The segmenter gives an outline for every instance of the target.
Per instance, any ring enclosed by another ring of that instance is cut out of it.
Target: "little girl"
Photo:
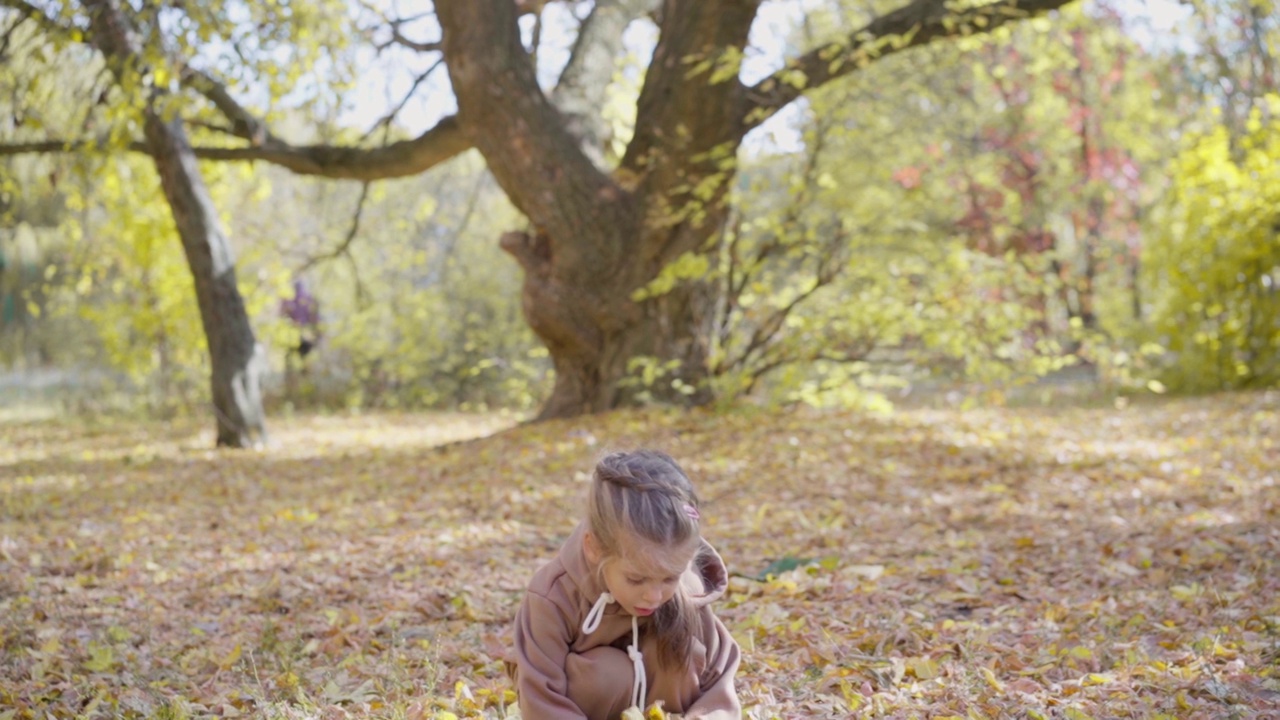
[[[632,705],[643,709],[660,700],[666,711],[704,720],[741,718],[741,707],[733,684],[740,657],[738,646],[709,605],[727,589],[727,572],[719,555],[700,535],[698,501],[688,477],[670,456],[653,450],[609,454],[596,467],[588,495],[587,516],[552,560],[535,572],[514,623],[515,678],[522,720],[612,720]]]

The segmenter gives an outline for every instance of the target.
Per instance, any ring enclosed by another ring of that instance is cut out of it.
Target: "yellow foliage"
[[[1154,211],[1143,261],[1151,293],[1157,339],[1170,350],[1170,361],[1161,378],[1163,384],[1176,389],[1204,390],[1270,384],[1280,381],[1280,243],[1277,239],[1280,201],[1280,120],[1266,125],[1257,111],[1249,121],[1250,134],[1234,139],[1223,124],[1196,136],[1174,164],[1171,173],[1175,185],[1164,203]],[[1280,105],[1280,98],[1272,96],[1268,102]]]

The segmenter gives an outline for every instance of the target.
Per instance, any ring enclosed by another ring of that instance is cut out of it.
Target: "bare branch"
[[[104,147],[104,143],[94,140],[80,140],[74,141],[56,140],[6,144],[0,144],[0,157],[30,154],[48,154],[69,153],[99,150]],[[129,143],[128,150],[143,153],[147,152],[145,145],[140,142]]]
[[[350,257],[350,248],[357,234],[371,183],[365,180],[362,184],[361,190],[350,226],[342,243],[335,249],[327,253],[309,258],[304,264],[295,271],[295,275],[301,275],[319,264],[344,256],[348,257],[354,265],[354,259]]]
[[[810,287],[799,293],[783,306],[775,308],[757,324],[743,349],[733,359],[726,354],[711,371],[718,374],[737,368],[746,370],[750,379],[749,387],[765,374],[783,365],[804,360],[800,356],[786,350],[776,351],[779,334],[796,308],[819,290],[834,282],[840,271],[843,249],[847,247],[847,233],[838,228],[817,235],[828,238],[815,251],[805,252],[804,259],[814,258],[813,282]],[[754,282],[767,261],[790,245],[776,232],[762,242],[749,262],[741,262],[739,249],[741,226],[737,234],[733,239],[729,249],[725,304],[720,328],[722,345],[728,343],[734,311],[738,309],[740,297],[750,283]],[[818,183],[823,153],[834,121],[819,118],[812,141],[808,141],[804,165],[801,171],[802,183],[800,192],[791,202],[779,224],[783,229],[796,228],[802,235],[808,231],[801,215]]]
[[[351,219],[351,227],[347,228],[347,237],[333,250],[309,259],[297,269],[294,275],[301,275],[317,265],[341,258],[346,258],[351,265],[351,273],[356,282],[356,301],[363,306],[367,303],[367,294],[364,281],[360,278],[360,266],[356,262],[356,258],[351,253],[351,243],[356,241],[356,235],[360,230],[360,216],[365,213],[365,202],[369,197],[370,181],[366,181],[360,185],[360,200],[356,200],[356,212]]]
[[[389,40],[379,45],[376,49],[380,51],[385,49],[391,45],[398,45],[419,52],[437,52],[442,50],[443,45],[440,41],[428,42],[424,42],[412,40],[404,36],[397,27],[393,24],[391,32],[392,34]]]
[[[203,71],[188,67],[181,74],[182,83],[203,95],[232,123],[231,133],[248,141],[254,146],[261,146],[278,141],[270,132],[264,123],[236,101],[224,85]]]
[[[397,45],[421,52],[442,51],[442,43],[438,41],[434,42],[423,42],[410,39],[401,32],[401,27],[435,15],[434,11],[428,11],[407,17],[392,18],[371,3],[363,1],[359,4],[367,11],[375,15],[387,26],[391,34],[390,38],[384,42],[375,45],[375,49],[379,54],[390,46]],[[363,32],[367,35],[375,28],[364,28]]]
[[[361,141],[366,140],[381,127],[389,128],[391,124],[413,96],[421,84],[443,64],[444,59],[441,55],[427,70],[416,77],[411,87],[397,105],[374,125],[362,136]]]

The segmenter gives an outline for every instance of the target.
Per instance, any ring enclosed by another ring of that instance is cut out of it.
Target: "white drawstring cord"
[[[607,606],[615,601],[613,597],[609,592],[604,592],[600,596],[589,612],[584,621],[582,628],[584,634],[590,634],[598,628]]]
[[[640,708],[643,712],[647,691],[647,680],[643,660],[643,656],[639,649],[638,630],[638,619],[633,614],[632,619],[632,631],[633,643],[628,648],[628,654],[633,663],[634,673],[634,679],[632,697],[632,706]]]
[[[632,627],[632,644],[628,647],[627,652],[633,664],[634,677],[631,706],[642,708],[647,695],[647,681],[643,661],[643,656],[639,649],[638,620],[634,614],[631,619]],[[607,592],[603,592],[589,612],[584,621],[582,627],[584,634],[589,634],[598,629],[607,606],[615,601],[613,596]]]

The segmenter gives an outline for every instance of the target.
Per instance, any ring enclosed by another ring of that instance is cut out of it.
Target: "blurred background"
[[[1276,66],[1280,20],[1270,0],[1086,1],[999,30],[892,54],[809,92],[746,137],[738,151],[727,216],[709,263],[688,255],[667,265],[656,282],[701,285],[709,349],[696,394],[702,401],[889,409],[898,404],[1124,402],[1143,395],[1273,387],[1280,381],[1280,124]],[[367,182],[300,175],[276,163],[204,161],[200,167],[235,255],[238,288],[267,363],[262,392],[267,413],[373,408],[537,411],[555,383],[552,359],[521,313],[522,268],[498,246],[501,233],[529,227],[473,150],[413,176]],[[191,272],[151,158],[125,149],[141,133],[137,95],[69,32],[84,25],[73,6],[0,2],[0,412],[13,416],[119,413],[168,417],[208,412],[210,363]],[[251,6],[210,2],[156,15],[155,68],[175,57],[195,58],[290,142],[368,147],[418,135],[456,107],[439,51],[440,26],[429,5],[320,0]],[[902,3],[809,0],[763,3],[738,74],[750,85],[793,58]],[[617,165],[635,126],[636,102],[658,31],[652,15],[630,19],[605,94],[600,163]],[[529,10],[519,19],[541,83],[554,88],[594,3],[554,1]],[[647,389],[674,382],[665,359],[637,356],[627,367],[633,402],[668,401]],[[222,136],[208,106],[193,102],[182,110],[194,145]],[[55,141],[91,136],[100,143],[74,149]],[[26,22],[24,6],[40,10],[49,22]]]

